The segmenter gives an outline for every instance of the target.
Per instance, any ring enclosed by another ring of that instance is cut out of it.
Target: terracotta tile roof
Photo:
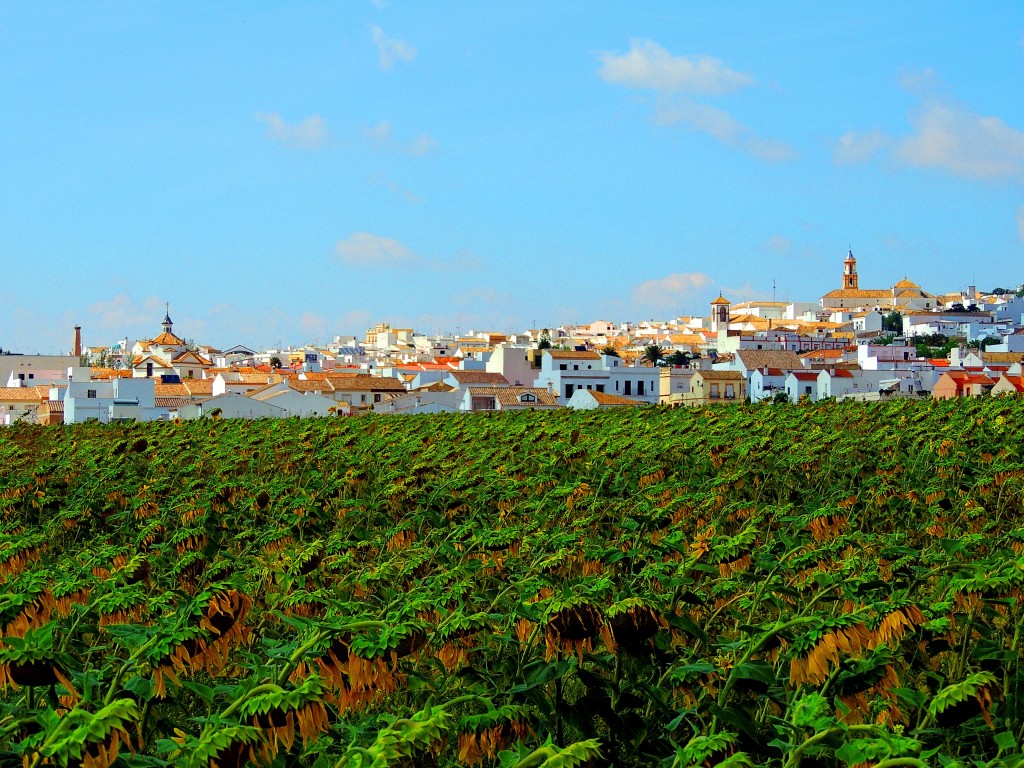
[[[313,380],[315,381],[293,379],[289,381],[289,385],[294,391],[301,392],[311,392],[318,393],[335,391],[333,386],[325,380]]]
[[[180,383],[174,384],[168,384],[157,382],[154,387],[155,391],[155,397],[159,398],[182,397],[189,397],[190,393],[185,385]]]
[[[360,374],[348,376],[331,376],[327,380],[334,391],[393,391],[406,392],[405,388],[402,382],[397,379]]]
[[[48,398],[48,390],[46,395],[41,396],[36,387],[0,387],[0,401],[13,401],[29,403],[38,403]]]
[[[799,357],[805,359],[837,359],[843,356],[844,352],[843,350],[837,350],[819,349],[806,352],[800,354]]]
[[[483,371],[465,370],[453,371],[448,375],[461,385],[476,385],[507,386],[511,384],[502,374]]]
[[[554,359],[584,359],[599,360],[600,356],[598,352],[590,351],[564,350],[548,349],[543,351]]]
[[[1024,393],[1024,376],[1011,376],[1004,374],[999,381],[1004,381],[1012,385],[1017,392]]]
[[[117,378],[133,378],[133,374],[132,370],[122,369],[113,369],[93,368],[91,371],[91,379],[106,380]]]
[[[152,363],[154,368],[170,369],[170,366],[164,361],[151,355],[146,356],[137,356],[134,361],[133,367],[137,368],[146,366],[147,364]]]
[[[793,370],[802,370],[803,366],[799,357],[795,352],[787,350],[737,350],[736,355],[743,367],[748,371],[758,368],[773,368]]]
[[[1024,362],[1024,355],[1020,352],[981,352],[981,359],[986,363],[1011,363]]]
[[[162,408],[178,408],[192,404],[192,400],[188,397],[155,397],[154,402],[155,407]]]
[[[193,379],[182,382],[182,384],[188,391],[192,397],[203,396],[208,396],[212,395],[213,379]]]
[[[833,371],[829,374],[835,378],[854,378],[853,370],[848,369],[837,369]]]
[[[195,360],[196,364],[201,365],[211,366],[212,362],[196,353],[189,350],[187,350],[171,360],[174,363],[184,362],[189,358]]]
[[[413,392],[446,392],[453,391],[455,388],[443,382],[438,381],[411,390]]]
[[[696,375],[700,375],[703,380],[708,381],[743,381],[744,377],[742,373],[735,371],[705,370],[701,370]]]
[[[835,289],[825,294],[822,298],[839,298],[862,299],[892,299],[892,292],[888,290],[856,289]]]
[[[647,404],[639,401],[605,392],[600,392],[593,390],[587,391],[600,406],[612,407],[615,406],[628,406],[637,407]]]
[[[558,407],[557,399],[544,388],[517,387],[511,386],[509,387],[469,387],[468,391],[472,397],[482,396],[483,397],[492,396],[503,406],[532,407]],[[519,399],[522,395],[528,393],[534,395],[537,399],[535,403],[524,403]]]
[[[794,371],[790,374],[800,381],[813,381],[817,380],[819,373],[810,371]]]
[[[732,303],[721,295],[711,302],[712,307],[713,306],[728,305]]]
[[[185,342],[173,333],[165,332],[148,341],[148,343],[164,346],[184,346]]]

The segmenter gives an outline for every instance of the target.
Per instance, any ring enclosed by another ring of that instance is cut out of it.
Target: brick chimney
[[[76,325],[74,328],[74,348],[73,354],[77,357],[81,357],[82,353],[81,332],[81,326]]]

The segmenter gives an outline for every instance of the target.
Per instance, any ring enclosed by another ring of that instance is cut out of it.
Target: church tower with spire
[[[856,260],[850,248],[848,256],[844,261],[843,284],[843,289],[858,289],[858,277],[856,267]]]
[[[163,333],[173,334],[172,328],[173,324],[169,315],[169,302],[166,305],[165,317],[162,322]]]

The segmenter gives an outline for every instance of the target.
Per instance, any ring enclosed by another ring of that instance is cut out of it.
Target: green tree
[[[653,366],[658,366],[662,364],[666,357],[665,350],[659,345],[655,344],[646,346],[641,356],[641,361],[649,363]]]
[[[617,357],[621,357],[618,351],[613,345],[607,345],[601,350],[601,354],[606,356]]]
[[[902,333],[903,329],[903,320],[902,315],[899,311],[894,311],[884,315],[882,322],[882,330],[886,332],[890,332],[898,334]]]
[[[281,359],[275,355],[270,358],[269,363],[271,367],[276,369],[282,367]]]
[[[545,328],[541,334],[538,345],[538,349],[550,349],[552,346],[549,332]]]

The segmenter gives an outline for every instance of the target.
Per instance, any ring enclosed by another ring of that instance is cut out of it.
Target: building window
[[[378,392],[373,395],[373,399],[375,403],[379,403],[381,400],[381,396]]]
[[[564,371],[568,370],[567,369],[567,364],[560,364],[559,366],[559,370]]]
[[[579,370],[579,366],[578,364],[574,364],[573,366],[573,370]]]
[[[712,383],[710,386],[710,398],[719,398],[719,383]]]
[[[632,394],[631,381],[627,380],[624,383],[624,395],[628,396]]]
[[[536,402],[536,398],[533,394],[529,393],[525,393],[520,398],[521,402],[525,403]]]
[[[645,381],[641,380],[637,382],[637,396],[645,396]]]
[[[92,399],[96,399],[97,397],[97,390],[92,389],[88,389],[86,394],[87,398]]]
[[[603,384],[600,384],[596,385],[596,391],[603,393],[605,388]]]
[[[727,383],[725,386],[725,398],[730,399],[735,399],[735,385]]]
[[[811,395],[812,391],[812,387],[808,385],[809,386],[805,386],[804,390],[804,394],[809,395]]]

